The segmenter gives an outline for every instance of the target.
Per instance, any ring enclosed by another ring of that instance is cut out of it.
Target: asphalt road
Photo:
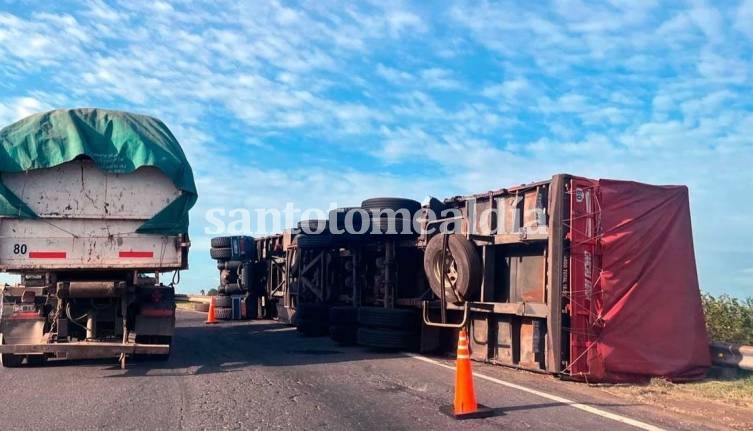
[[[476,386],[479,402],[496,409],[492,418],[458,422],[440,413],[439,406],[452,401],[454,380],[451,360],[370,351],[359,347],[339,347],[326,338],[303,338],[290,328],[275,322],[241,322],[211,326],[203,326],[204,314],[180,311],[173,356],[166,362],[132,362],[122,371],[114,360],[80,361],[53,361],[42,367],[0,370],[1,429],[87,430],[92,429],[189,429],[316,429],[349,430],[397,429],[456,430],[528,429],[569,430],[699,429],[699,423],[690,423],[650,406],[627,403],[623,400],[591,395],[586,385],[560,382],[550,377],[474,363]]]

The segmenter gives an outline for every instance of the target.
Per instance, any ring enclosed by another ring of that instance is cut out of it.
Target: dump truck
[[[37,114],[0,129],[0,271],[20,275],[20,283],[4,286],[0,300],[0,358],[4,367],[43,363],[48,358],[85,358],[118,357],[123,367],[127,357],[140,354],[163,359],[169,357],[175,325],[175,285],[179,280],[179,271],[188,268],[188,212],[198,198],[192,172],[178,141],[161,121],[147,116],[97,109],[69,109]]]

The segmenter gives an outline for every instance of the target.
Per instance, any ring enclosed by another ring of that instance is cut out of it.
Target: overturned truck
[[[177,141],[161,121],[145,116],[95,109],[56,110],[35,115],[0,130],[0,270],[20,275],[20,283],[3,287],[0,317],[0,356],[4,367],[14,367],[26,363],[40,363],[49,358],[119,357],[123,366],[128,355],[142,354],[164,359],[169,355],[175,322],[174,282],[178,271],[187,268],[188,238],[188,212],[197,197],[191,169]],[[173,279],[167,285],[160,280],[161,273],[173,272]]]
[[[308,335],[322,335],[328,326],[333,339],[370,346],[430,350],[449,344],[460,326],[469,328],[472,359],[589,381],[637,381],[659,375],[676,381],[703,378],[710,363],[694,257],[687,188],[683,186],[655,186],[626,181],[596,180],[561,174],[548,180],[474,195],[430,200],[418,209],[405,201],[382,199],[365,200],[360,209],[346,209],[345,213],[357,211],[361,220],[369,219],[371,228],[353,233],[333,234],[330,229],[300,234],[297,230],[256,240],[259,254],[267,269],[260,281],[266,285],[269,298],[278,304],[279,315],[299,325]],[[375,215],[375,200],[406,211],[414,218],[410,230],[385,234],[384,223],[396,217]],[[341,218],[334,214],[325,223],[339,226]]]

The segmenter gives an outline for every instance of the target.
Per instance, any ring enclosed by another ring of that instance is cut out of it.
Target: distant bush
[[[214,296],[218,295],[218,293],[217,289],[211,288],[213,289],[209,289],[209,291],[207,293],[208,296]]]
[[[705,313],[707,330],[711,340],[724,342],[746,344],[750,345],[753,344],[753,298],[749,298],[742,300],[724,294],[717,297],[709,294],[703,294],[703,304]]]

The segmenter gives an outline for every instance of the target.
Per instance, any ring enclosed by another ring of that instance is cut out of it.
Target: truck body
[[[30,144],[37,151],[58,145],[67,150],[75,139],[85,141],[83,147],[74,149],[75,153],[31,169],[1,170],[0,179],[5,199],[15,203],[16,212],[5,207],[0,219],[0,271],[21,275],[20,283],[3,287],[0,319],[1,355],[3,366],[19,366],[25,358],[30,363],[43,361],[48,358],[85,358],[119,356],[124,366],[127,355],[144,354],[165,358],[169,355],[175,324],[174,283],[163,284],[161,274],[187,269],[187,255],[190,243],[181,220],[170,225],[172,216],[162,217],[166,208],[181,204],[190,191],[166,174],[166,168],[158,163],[141,163],[122,150],[139,138],[140,151],[149,150],[150,137],[137,130],[145,125],[168,129],[152,118],[100,110],[69,110],[42,114],[42,119],[21,120],[30,131],[44,129],[49,140],[40,139]],[[18,134],[30,132],[13,125],[0,132],[5,151],[9,153],[14,144],[27,142]],[[70,131],[71,118],[85,122],[90,129]],[[91,142],[103,138],[113,150],[109,155]],[[172,149],[180,160],[185,158],[171,135],[167,135]],[[121,128],[120,133],[107,133],[108,128]],[[69,134],[63,140],[56,128]],[[196,196],[184,206],[186,212]],[[160,222],[154,229],[155,218]]]
[[[420,334],[419,350],[442,348],[452,351],[459,327],[469,328],[472,359],[587,381],[641,381],[656,375],[674,380],[702,379],[710,363],[694,257],[687,187],[681,186],[655,186],[627,181],[597,180],[559,173],[551,179],[426,203],[421,210],[434,209],[435,219],[420,215],[421,233],[415,237],[345,236],[346,241],[331,240],[319,249],[299,250],[291,233],[257,239],[260,258],[268,263],[265,281],[270,298],[278,301],[279,316],[291,317],[307,291],[325,292],[305,299],[343,306],[395,309],[394,318],[421,328],[390,326],[402,333]],[[319,283],[304,279],[307,270],[322,279]],[[411,309],[422,318],[409,320],[404,314]],[[318,260],[305,260],[306,253],[319,256]],[[338,259],[345,259],[346,265],[336,265]]]

